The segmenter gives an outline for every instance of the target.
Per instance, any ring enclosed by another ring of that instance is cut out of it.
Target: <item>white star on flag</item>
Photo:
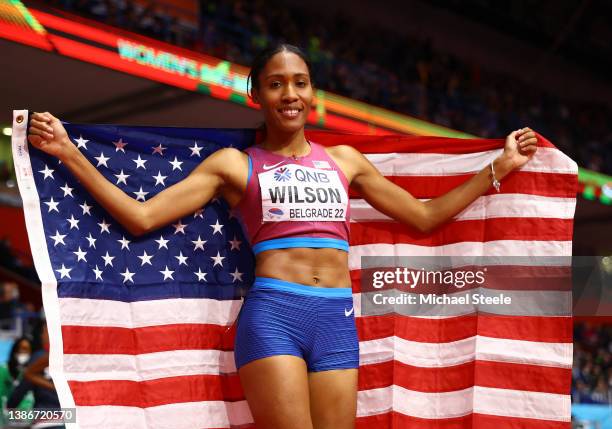
[[[174,234],[176,234],[179,232],[181,232],[183,234],[185,234],[185,229],[188,224],[182,224],[182,222],[180,219],[179,222],[175,224],[171,225],[175,228],[175,230]]]
[[[141,159],[140,153],[137,159],[132,160],[136,163],[136,167],[137,169],[141,167],[146,170],[145,163],[148,161]]]
[[[200,268],[198,268],[198,271],[193,273],[197,276],[199,282],[200,281],[206,281],[206,277],[207,273],[206,272],[202,272]]]
[[[133,192],[136,196],[137,197],[136,199],[144,202],[145,200],[145,196],[150,192],[147,192],[143,191],[142,186],[140,186],[139,191],[135,191]]]
[[[146,251],[147,250],[143,251],[143,255],[140,256],[136,256],[140,259],[141,259],[141,266],[143,266],[146,264],[152,265],[151,260],[151,258],[155,255],[148,255]]]
[[[100,271],[98,267],[97,264],[93,270],[93,271],[96,277],[96,280],[103,280],[101,275],[103,271],[101,269]]]
[[[124,273],[119,273],[124,277],[123,282],[124,283],[128,282],[126,281],[130,281],[134,284],[133,277],[135,274],[136,273],[131,273],[127,267]]]
[[[199,234],[198,237],[196,241],[191,241],[194,245],[194,251],[198,249],[200,249],[204,251],[204,245],[207,241],[205,240],[201,240],[201,238]]]
[[[113,266],[112,260],[116,257],[112,256],[110,256],[107,250],[106,254],[101,258],[104,260],[106,266],[108,265]]]
[[[77,144],[77,147],[80,148],[85,148],[87,151],[87,148],[86,143],[90,141],[88,140],[83,138],[81,134],[80,137],[78,139],[74,139]]]
[[[167,264],[165,267],[165,270],[159,272],[164,275],[164,279],[162,280],[166,280],[169,279],[174,280],[172,276],[174,272],[168,269]]]
[[[70,197],[74,197],[72,194],[72,190],[73,192],[74,188],[69,187],[67,183],[64,186],[64,187],[59,188],[62,189],[64,192],[64,197],[68,196],[69,195]]]
[[[106,223],[105,219],[103,219],[102,222],[97,224],[101,229],[100,233],[101,233],[105,232],[110,234],[109,228],[110,224],[111,223]]]
[[[153,147],[153,151],[152,154],[158,153],[159,154],[163,156],[163,151],[167,149],[167,147],[163,147],[161,143],[157,146]]]
[[[74,228],[79,229],[78,226],[79,220],[74,218],[74,216],[72,213],[71,216],[69,219],[66,220],[70,223],[70,230]]]
[[[72,252],[77,256],[77,262],[81,260],[83,260],[84,262],[88,262],[87,261],[85,257],[87,253],[86,251],[82,251],[80,247],[81,246],[79,246],[77,251]]]
[[[50,178],[54,180],[53,174],[54,170],[49,168],[45,163],[45,167],[44,169],[39,171],[39,172],[44,174],[44,179],[49,178]]]
[[[193,216],[194,218],[199,217],[203,219],[204,217],[203,215],[204,209],[197,209]]]
[[[168,249],[167,244],[170,241],[165,239],[161,235],[159,240],[155,240],[158,244],[159,245],[158,250],[159,250],[163,247],[167,249]]]
[[[110,158],[109,157],[105,157],[105,156],[102,151],[99,157],[93,157],[98,161],[97,166],[98,167],[102,165],[103,165],[108,168],[107,162]]]
[[[117,185],[121,183],[127,184],[126,179],[131,176],[123,173],[125,172],[121,168],[120,174],[116,174],[113,176],[117,177],[117,181],[116,183]]]
[[[216,222],[214,225],[209,225],[214,229],[213,231],[213,235],[218,232],[218,233],[222,234],[221,228],[222,229],[224,225],[220,224],[218,218]]]
[[[162,186],[166,186],[164,180],[168,177],[166,176],[162,176],[160,171],[159,170],[157,176],[152,176],[156,181],[155,186],[159,185],[160,183]]]
[[[119,242],[121,245],[121,250],[125,249],[130,250],[129,248],[129,244],[132,243],[128,240],[123,236],[122,235],[122,239],[116,241]]]
[[[220,257],[220,252],[218,251],[216,256],[211,257],[212,260],[213,258],[214,263],[213,267],[219,265],[222,267],[223,267],[223,265],[222,260],[226,258],[221,256]]]
[[[237,281],[241,281],[242,283],[242,276],[244,273],[239,272],[237,268],[237,266],[235,270],[233,273],[229,273],[233,278],[232,284],[233,283]]]
[[[91,215],[90,210],[93,207],[91,206],[90,206],[84,201],[82,205],[78,206],[83,209],[83,215],[88,214],[86,215]]]
[[[96,248],[95,243],[97,239],[93,238],[91,235],[91,233],[89,233],[88,237],[86,237],[89,243],[89,247],[93,247],[94,249]]]
[[[197,144],[197,142],[194,142],[194,146],[188,148],[190,149],[192,153],[191,153],[190,157],[195,155],[199,157],[201,157],[200,152],[203,148],[204,147],[199,147]]]
[[[59,232],[57,229],[56,232],[55,236],[48,236],[55,241],[54,246],[54,247],[61,243],[63,245],[65,245],[64,238],[67,236],[65,235],[59,234]]]
[[[174,160],[169,162],[172,166],[173,167],[172,170],[178,169],[178,170],[182,171],[182,170],[181,166],[183,162],[182,161],[178,161],[177,157],[175,156]]]
[[[60,275],[61,276],[60,278],[62,279],[66,277],[70,279],[71,278],[69,273],[73,269],[71,268],[66,268],[64,264],[63,263],[61,267],[62,268],[54,270],[57,271]]]
[[[57,207],[59,203],[54,201],[54,200],[52,196],[49,202],[44,202],[44,204],[48,205],[48,212],[55,211],[59,213],[59,211]]]
[[[128,144],[125,142],[120,138],[118,141],[112,143],[114,144],[116,148],[116,152],[121,151],[124,153],[125,153],[124,147]]]
[[[234,239],[229,241],[231,248],[230,250],[234,250],[235,249],[239,251],[240,249],[240,243],[241,245],[242,241],[238,240],[236,236],[234,234]]]
[[[181,251],[178,256],[175,256],[175,257],[179,262],[179,266],[182,265],[187,265],[186,260],[187,262],[188,257],[184,256]]]

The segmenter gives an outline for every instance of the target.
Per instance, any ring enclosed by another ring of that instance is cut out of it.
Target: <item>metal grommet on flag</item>
[[[24,120],[24,116],[22,115],[18,115],[16,118],[16,122],[19,124],[21,124]]]

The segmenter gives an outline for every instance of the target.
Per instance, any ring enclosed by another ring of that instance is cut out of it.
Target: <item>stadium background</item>
[[[612,273],[612,153],[611,109],[612,91],[612,30],[608,25],[612,6],[604,1],[573,0],[564,2],[515,0],[509,4],[479,1],[386,1],[383,6],[371,0],[356,2],[291,1],[93,0],[18,1],[0,0],[0,70],[3,134],[0,139],[0,343],[0,362],[5,362],[14,338],[25,332],[36,336],[36,321],[40,316],[40,287],[33,269],[10,156],[10,119],[12,109],[47,110],[69,122],[198,127],[256,127],[262,119],[242,91],[249,61],[257,49],[279,39],[304,47],[313,62],[318,104],[310,126],[372,133],[500,137],[519,126],[528,125],[545,135],[581,166],[579,195],[575,219],[573,255],[604,255],[600,269]],[[612,331],[609,317],[580,317],[575,326],[573,401],[577,427],[612,427],[612,393]],[[119,47],[104,34],[114,34],[124,41]]]

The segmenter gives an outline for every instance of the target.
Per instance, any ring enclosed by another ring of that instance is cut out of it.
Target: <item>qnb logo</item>
[[[283,167],[278,169],[274,172],[274,179],[277,181],[285,182],[291,179],[291,172],[287,167]]]

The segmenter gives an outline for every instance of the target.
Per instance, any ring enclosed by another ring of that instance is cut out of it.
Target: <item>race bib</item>
[[[337,171],[331,170],[325,170],[293,164],[286,164],[275,169],[258,174],[262,201],[262,217],[264,222],[291,221],[345,221],[348,197]]]

